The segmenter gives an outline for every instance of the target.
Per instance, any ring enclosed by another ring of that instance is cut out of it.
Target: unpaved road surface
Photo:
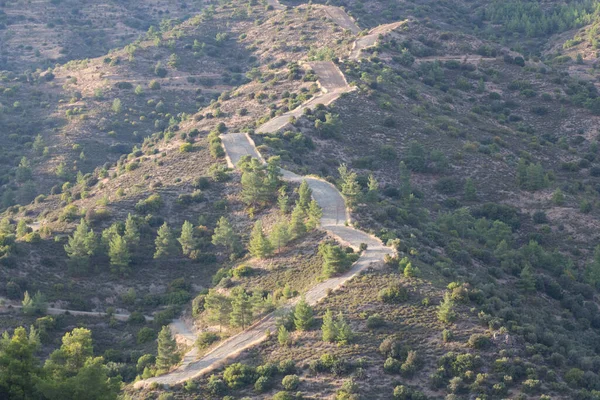
[[[278,10],[285,10],[286,8],[287,7],[283,5],[277,0],[267,0],[267,5],[273,7],[273,9]]]
[[[339,98],[341,94],[354,90],[354,88],[348,85],[344,76],[335,63],[330,61],[308,62],[307,65],[314,70],[318,77],[318,82],[324,92],[307,101],[295,109],[274,118],[259,127],[256,131],[258,133],[270,133],[279,131],[289,125],[291,117],[299,118],[303,113],[305,109],[309,109],[313,110],[318,104],[328,105]]]
[[[392,253],[391,249],[385,246],[376,238],[364,232],[345,225],[349,218],[344,199],[337,189],[330,183],[314,177],[303,177],[286,170],[281,169],[284,179],[296,182],[306,180],[313,192],[313,197],[323,209],[323,214],[320,227],[345,244],[357,248],[362,244],[367,244],[367,250],[363,252],[358,260],[348,271],[341,275],[319,283],[305,293],[306,302],[313,305],[326,297],[329,291],[336,289],[368,267],[381,263],[386,254]],[[187,353],[181,365],[171,372],[164,375],[137,382],[134,387],[139,388],[155,382],[166,385],[175,385],[204,374],[222,365],[228,360],[236,356],[242,351],[265,340],[268,332],[276,332],[276,318],[275,313],[271,313],[246,330],[230,338],[196,361],[197,353],[195,349]],[[227,155],[228,164],[232,166],[237,164],[242,157],[248,155],[263,160],[249,135],[245,133],[231,133],[220,136]],[[285,305],[283,309],[288,308],[292,305]]]
[[[396,29],[406,22],[403,21],[387,24],[381,25],[373,29],[366,35],[359,38],[354,42],[353,47],[350,53],[349,58],[351,60],[357,60],[360,58],[361,52],[365,49],[376,45],[379,37],[379,35],[384,35]]]
[[[331,61],[313,61],[306,64],[315,72],[318,77],[318,82],[325,91],[329,92],[348,88],[347,82],[343,74],[339,69],[336,64]]]
[[[361,30],[357,25],[353,19],[342,9],[338,7],[332,6],[324,6],[325,13],[337,24],[344,29],[350,30],[354,35],[358,34]]]
[[[415,63],[429,62],[442,61],[457,61],[463,63],[478,63],[484,61],[495,61],[498,59],[489,57],[485,57],[478,55],[464,55],[460,56],[440,56],[436,57],[436,56],[417,58],[415,59]]]

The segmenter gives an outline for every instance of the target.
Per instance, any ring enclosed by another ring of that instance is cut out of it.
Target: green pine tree
[[[328,278],[339,274],[345,271],[349,264],[347,254],[340,246],[327,243],[322,243],[319,247],[319,253],[323,259],[323,275]]]
[[[212,237],[212,241],[213,245],[219,245],[224,246],[232,252],[237,252],[240,246],[239,237],[235,233],[232,226],[226,218],[223,215],[219,220],[215,229]]]
[[[321,217],[322,217],[323,213],[321,208],[315,200],[312,200],[309,204],[308,210],[307,215],[308,213],[308,219],[306,224],[307,230],[311,231],[315,229],[319,225]]]
[[[278,252],[287,245],[291,238],[288,223],[284,218],[273,225],[270,235],[269,239],[272,245]]]
[[[84,219],[81,219],[80,223],[77,227],[73,235],[69,237],[68,242],[64,247],[69,259],[71,271],[78,273],[86,273],[89,268],[90,257],[94,254],[97,244],[97,238],[93,231],[88,226]]]
[[[17,225],[16,232],[17,238],[21,238],[25,236],[29,231],[29,228],[25,220],[24,219],[20,219]]]
[[[477,199],[477,193],[474,182],[471,178],[467,178],[464,188],[464,194],[465,200],[470,201],[476,201]]]
[[[216,291],[211,288],[205,298],[205,302],[206,322],[211,323],[218,324],[220,329],[225,325],[229,325],[231,310],[232,310],[231,299],[216,292]]]
[[[279,188],[277,202],[281,213],[286,215],[289,211],[289,196],[287,195],[286,188],[287,187],[283,186]]]
[[[194,236],[194,227],[190,222],[186,220],[182,226],[180,238],[177,240],[180,244],[182,249],[182,253],[188,257],[194,249],[195,250],[197,246],[197,242]]]
[[[294,323],[297,330],[301,331],[305,331],[309,329],[312,325],[314,320],[312,307],[309,306],[304,297],[296,304],[294,311]]]
[[[260,258],[265,258],[271,256],[273,251],[273,247],[271,243],[263,231],[262,223],[259,219],[255,224],[253,228],[248,246],[248,250],[253,257]]]
[[[335,323],[336,336],[335,339],[337,343],[343,344],[347,344],[351,342],[354,336],[354,335],[350,326],[346,321],[342,313],[340,312],[337,317]]]
[[[133,252],[139,243],[140,239],[140,235],[138,227],[136,222],[133,216],[129,213],[125,223],[125,227],[124,238],[126,242],[129,247],[130,252]]]
[[[290,342],[291,342],[289,333],[285,326],[284,325],[280,325],[278,329],[278,336],[277,336],[280,346],[289,346]]]
[[[456,313],[454,309],[454,302],[451,297],[450,293],[446,292],[444,296],[443,300],[438,307],[437,315],[439,320],[442,322],[447,323],[453,322],[457,317]]]
[[[117,234],[113,235],[109,243],[109,254],[111,270],[112,272],[124,275],[129,273],[130,269],[131,257],[127,243],[123,236]]]
[[[175,252],[175,241],[171,230],[166,222],[158,229],[156,240],[155,238],[155,252],[153,257],[156,259],[164,257],[171,255]]]
[[[172,336],[172,332],[168,325],[164,325],[158,335],[157,342],[157,353],[155,365],[159,373],[164,373],[179,362],[181,357],[178,351],[176,342]]]
[[[297,204],[301,206],[304,211],[307,211],[312,197],[312,191],[309,186],[307,181],[303,180],[300,185],[298,189],[299,199],[297,203]]]
[[[322,331],[322,340],[326,342],[334,342],[338,334],[333,315],[333,313],[328,309],[325,313],[323,317],[323,321],[321,329]]]
[[[519,288],[525,291],[529,291],[530,292],[535,290],[535,277],[533,269],[530,263],[526,263],[520,274],[520,279],[518,283]]]
[[[243,288],[236,288],[232,291],[231,304],[232,309],[230,315],[230,322],[231,326],[238,327],[242,327],[243,330],[248,325],[249,325],[252,319],[252,303],[250,298]]]
[[[295,239],[301,237],[306,234],[307,230],[305,223],[306,214],[303,208],[300,203],[297,203],[292,212],[289,230],[292,238]]]

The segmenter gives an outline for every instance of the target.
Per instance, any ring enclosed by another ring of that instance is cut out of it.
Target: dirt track
[[[318,76],[318,82],[324,92],[307,101],[295,109],[274,118],[259,127],[256,131],[258,133],[268,133],[275,132],[284,128],[290,123],[291,117],[299,118],[303,113],[305,109],[314,109],[319,104],[328,105],[339,98],[342,93],[349,92],[355,89],[348,85],[343,74],[333,62],[329,61],[324,61],[320,62],[308,62],[307,64]]]
[[[359,38],[355,41],[352,49],[349,56],[349,60],[359,60],[361,53],[364,49],[377,45],[376,44],[380,35],[384,35],[393,30],[404,24],[404,21],[397,22],[383,25],[377,27],[373,29],[366,35]]]
[[[319,283],[305,293],[306,302],[313,305],[325,298],[330,290],[335,290],[366,268],[381,262],[386,254],[392,253],[391,249],[385,246],[376,238],[371,236],[364,232],[345,225],[350,218],[343,197],[333,185],[321,179],[310,177],[303,177],[286,170],[282,170],[284,179],[297,182],[306,180],[313,192],[313,197],[323,209],[323,215],[321,219],[321,228],[345,244],[357,248],[363,243],[367,244],[367,250],[363,252],[358,261],[344,274]],[[245,331],[229,339],[197,361],[193,361],[197,353],[194,349],[186,355],[182,364],[174,371],[165,375],[144,380],[136,383],[135,387],[139,388],[155,382],[168,385],[179,384],[208,372],[221,365],[227,360],[236,356],[242,351],[264,340],[268,332],[275,332],[275,312],[261,320]],[[227,155],[228,164],[233,167],[243,156],[248,155],[263,160],[249,135],[245,133],[231,133],[220,136]]]
[[[338,7],[332,6],[324,6],[325,12],[333,21],[344,29],[350,30],[354,35],[358,34],[361,30],[360,29],[352,18],[342,9]]]

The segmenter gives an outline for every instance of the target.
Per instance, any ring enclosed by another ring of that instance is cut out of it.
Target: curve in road
[[[289,171],[282,169],[283,179],[296,182],[306,180],[313,192],[313,197],[323,209],[323,215],[321,219],[321,228],[336,238],[341,242],[354,248],[359,248],[362,243],[366,244],[367,248],[347,272],[319,283],[307,291],[304,295],[307,302],[312,306],[327,296],[330,291],[335,290],[364,270],[375,264],[382,262],[386,254],[391,254],[393,250],[383,245],[380,240],[362,231],[345,225],[350,218],[343,197],[333,185],[321,179],[312,177],[303,177]],[[182,364],[176,369],[168,374],[137,382],[134,387],[141,388],[155,382],[164,385],[172,385],[179,384],[209,372],[222,365],[228,360],[236,356],[241,352],[265,340],[268,332],[274,332],[276,328],[276,313],[271,313],[246,330],[232,337],[221,344],[198,360],[194,361],[197,354],[195,349],[187,353]],[[248,155],[265,162],[247,133],[232,133],[220,136],[227,155],[228,164],[232,166],[236,165],[242,157]],[[292,306],[288,304],[281,309],[288,309]]]

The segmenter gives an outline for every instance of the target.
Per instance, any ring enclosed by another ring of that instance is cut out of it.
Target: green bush
[[[398,283],[394,283],[389,286],[381,290],[378,294],[378,299],[385,303],[400,303],[406,301],[408,298],[408,293],[407,289],[402,286],[402,285]]]
[[[202,332],[198,337],[196,341],[196,346],[200,349],[204,349],[208,347],[212,344],[220,339],[220,337],[216,334],[212,332]]]
[[[468,341],[469,346],[470,346],[476,349],[485,349],[491,346],[492,343],[490,338],[488,335],[480,334],[475,334],[471,335]]]
[[[163,204],[162,197],[158,194],[151,194],[147,199],[141,200],[134,206],[137,212],[144,213],[148,213],[155,212],[159,211]]]
[[[193,150],[193,145],[190,143],[187,142],[180,145],[179,150],[181,153],[190,152]]]
[[[251,267],[246,264],[242,264],[232,270],[232,275],[237,278],[245,277],[251,275],[253,270]]]
[[[138,344],[142,344],[147,343],[156,339],[156,333],[154,329],[147,327],[143,327],[138,331],[137,338],[137,342]]]
[[[375,314],[368,317],[366,323],[367,328],[371,329],[375,329],[380,327],[384,325],[385,321],[379,314]]]
[[[283,386],[285,390],[291,391],[296,390],[300,383],[300,378],[296,375],[288,375],[283,378],[282,382],[282,386]]]
[[[223,375],[223,379],[231,389],[238,389],[248,385],[254,382],[255,372],[253,368],[247,365],[239,363],[234,363],[226,368]]]
[[[257,393],[263,393],[270,389],[271,385],[269,378],[265,376],[262,376],[257,379],[255,383],[254,388]]]

